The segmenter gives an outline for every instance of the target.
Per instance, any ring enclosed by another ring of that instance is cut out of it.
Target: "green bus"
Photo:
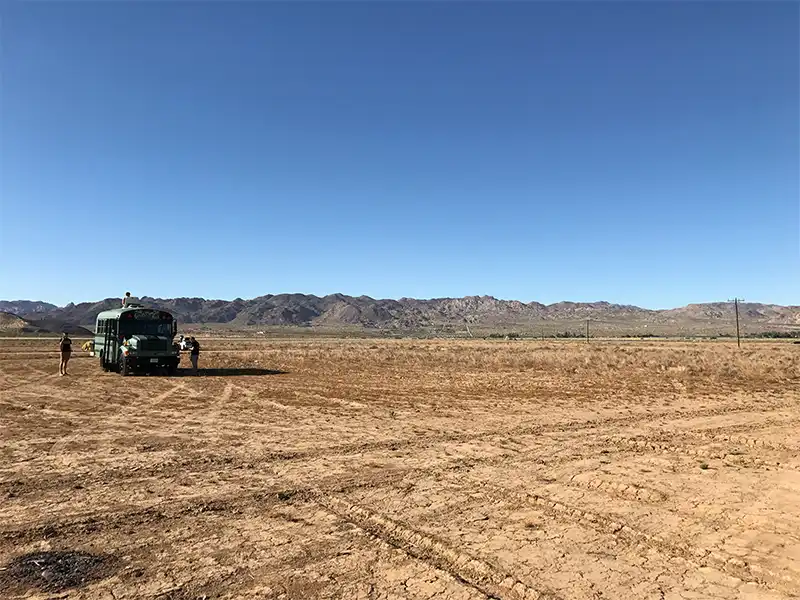
[[[169,375],[175,375],[180,359],[180,350],[173,340],[177,332],[177,322],[169,312],[133,304],[122,308],[105,311],[98,314],[96,323],[94,343],[94,353],[99,355],[101,366],[104,371],[118,372],[125,376],[135,372],[160,370],[165,369]]]

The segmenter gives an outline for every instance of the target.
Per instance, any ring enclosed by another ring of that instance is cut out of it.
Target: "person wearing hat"
[[[62,335],[60,342],[60,375],[63,376],[68,375],[67,367],[71,354],[71,340],[65,331]]]

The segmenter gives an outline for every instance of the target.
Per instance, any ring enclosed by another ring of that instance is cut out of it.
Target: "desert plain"
[[[67,377],[59,377],[56,339],[0,339],[0,598],[150,599],[231,598],[454,599],[787,599],[800,594],[800,345],[774,342],[688,341],[561,341],[266,339],[253,337],[202,339],[201,375],[123,377],[102,371],[97,360],[76,350]]]

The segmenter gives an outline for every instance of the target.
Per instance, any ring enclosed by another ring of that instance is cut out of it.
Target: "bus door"
[[[111,365],[116,364],[118,355],[119,347],[118,331],[119,319],[111,319],[106,321],[104,340],[104,350],[103,359],[106,365]]]

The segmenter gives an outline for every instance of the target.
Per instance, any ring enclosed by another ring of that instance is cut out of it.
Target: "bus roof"
[[[118,319],[123,314],[138,311],[153,311],[170,314],[169,311],[149,307],[139,306],[133,307],[125,307],[104,311],[99,313],[96,318],[97,320]]]

